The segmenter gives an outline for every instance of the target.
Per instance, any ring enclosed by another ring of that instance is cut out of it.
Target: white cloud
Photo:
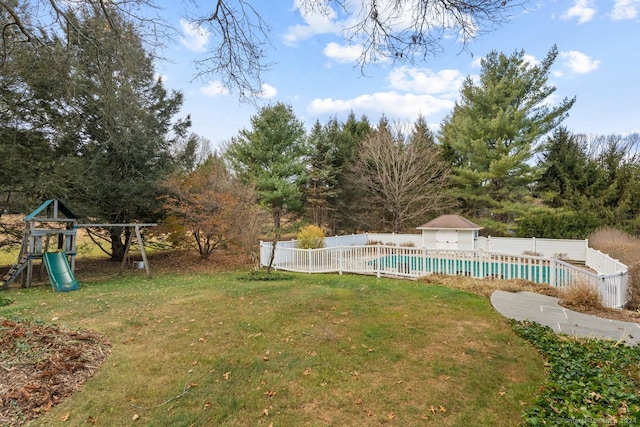
[[[362,46],[346,46],[333,42],[331,42],[324,48],[323,53],[327,57],[336,61],[340,63],[345,63],[354,62],[361,56],[362,52]]]
[[[226,89],[222,83],[217,81],[212,81],[206,86],[200,88],[200,92],[207,96],[215,97],[221,95],[226,95],[230,92]]]
[[[211,36],[211,35],[208,31],[189,22],[181,18],[180,25],[184,35],[181,38],[181,44],[189,50],[196,52],[203,52]]]
[[[318,114],[327,114],[332,115],[343,112],[357,111],[374,115],[380,115],[384,114],[391,119],[398,119],[404,121],[413,121],[420,115],[426,117],[451,110],[454,105],[454,101],[447,99],[440,99],[430,95],[402,94],[391,90],[391,92],[378,92],[370,95],[366,94],[350,99],[342,100],[329,98],[313,100],[308,107],[309,113]]]
[[[528,54],[524,54],[523,57],[524,62],[528,63],[531,66],[535,66],[539,65],[540,62],[539,61],[535,56]]]
[[[593,3],[593,0],[576,0],[574,5],[570,8],[562,15],[562,19],[569,20],[577,17],[579,24],[585,23],[591,20],[596,13],[596,9],[592,7]]]
[[[336,11],[332,8],[327,6],[325,10],[302,10],[298,0],[294,6],[300,13],[305,23],[289,26],[286,33],[283,38],[284,43],[291,46],[296,45],[299,41],[304,40],[319,34],[337,34],[343,27],[340,23],[335,21],[337,17]]]
[[[612,19],[616,20],[635,19],[638,15],[640,7],[640,0],[615,0],[613,9],[610,15]]]
[[[564,65],[569,68],[571,72],[578,74],[585,74],[595,70],[599,67],[601,61],[593,59],[582,53],[581,52],[572,50],[573,51],[561,52],[560,56],[563,60]]]
[[[394,69],[389,73],[388,78],[391,88],[409,92],[428,94],[448,94],[457,93],[465,77],[457,70],[447,69],[436,72],[428,69],[412,68],[404,66]]]
[[[277,94],[277,89],[274,87],[266,83],[263,83],[261,87],[262,91],[261,92],[260,97],[264,99],[269,99],[275,97]]]
[[[453,107],[461,85],[465,77],[457,70],[449,69],[436,72],[425,68],[413,68],[405,66],[393,69],[387,76],[390,90],[377,92],[372,94],[365,94],[348,99],[318,98],[313,100],[306,108],[311,115],[333,115],[354,111],[373,116],[385,115],[391,120],[413,122],[420,114],[428,120],[440,121],[443,115],[450,111]]]

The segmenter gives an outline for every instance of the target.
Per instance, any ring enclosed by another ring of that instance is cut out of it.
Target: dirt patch
[[[18,322],[0,317],[0,406],[0,424],[11,426],[22,425],[49,410],[79,389],[86,380],[91,377],[107,357],[110,351],[110,343],[103,337],[92,331],[70,331],[56,326],[26,322]]]

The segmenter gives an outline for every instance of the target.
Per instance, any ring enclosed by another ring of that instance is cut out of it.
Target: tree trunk
[[[130,232],[128,229],[125,233],[125,242],[122,241],[122,229],[118,227],[110,228],[111,252],[111,261],[122,261],[125,255],[126,243],[127,240],[130,239]]]
[[[281,208],[277,207],[272,209],[272,217],[274,225],[274,237],[272,243],[269,264],[267,270],[267,275],[271,272],[273,264],[275,257],[276,247],[281,235],[281,212],[282,214]]]

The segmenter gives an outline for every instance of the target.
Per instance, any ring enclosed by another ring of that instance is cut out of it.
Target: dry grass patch
[[[481,279],[462,276],[452,276],[433,274],[419,279],[422,283],[437,284],[441,284],[448,287],[473,293],[484,297],[489,298],[494,291],[499,290],[510,292],[521,292],[526,291],[538,293],[554,297],[560,297],[561,293],[560,289],[544,284],[539,284],[521,279],[504,280],[490,279]]]
[[[592,312],[597,310],[601,310],[604,308],[600,291],[592,285],[585,282],[578,282],[562,289],[561,304],[566,307],[580,311]]]
[[[589,245],[592,248],[603,252],[627,265],[631,265],[640,261],[640,238],[613,228],[606,227],[595,231],[588,237]]]
[[[616,229],[610,228],[603,228],[592,233],[589,237],[589,246],[602,252],[607,254],[613,258],[618,260],[628,266],[629,280],[627,295],[627,303],[624,308],[633,311],[640,311],[640,238]]]

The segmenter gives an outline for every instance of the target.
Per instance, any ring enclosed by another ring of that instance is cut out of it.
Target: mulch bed
[[[79,389],[86,380],[93,375],[110,353],[110,344],[105,338],[92,331],[70,331],[57,326],[5,319],[0,317],[0,403],[0,424],[12,426],[22,425],[49,410]]]

